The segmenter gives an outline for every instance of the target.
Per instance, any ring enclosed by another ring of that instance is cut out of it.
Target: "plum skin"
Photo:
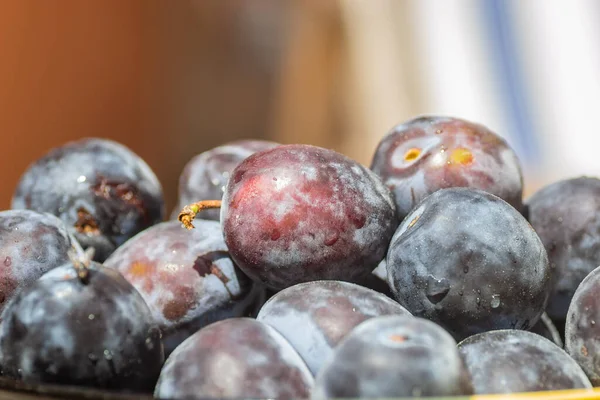
[[[600,386],[600,368],[597,361],[597,356],[600,351],[600,302],[598,296],[600,289],[600,267],[597,267],[588,275],[582,281],[575,292],[568,310],[565,328],[565,349],[570,356],[581,366],[594,386]]]
[[[250,318],[231,318],[208,325],[184,341],[169,357],[162,370],[155,391],[155,397],[160,398],[275,398],[289,399],[309,397],[314,382],[311,374],[302,360],[286,340],[272,328],[265,324]]]
[[[221,220],[225,241],[236,264],[251,278],[273,289],[279,290],[297,283],[324,279],[358,282],[366,278],[384,257],[390,239],[397,224],[394,217],[395,211],[391,193],[372,172],[350,159],[336,152],[309,145],[282,145],[270,150],[255,153],[235,168],[226,188],[221,208]]]
[[[279,143],[262,140],[238,140],[227,143],[204,152],[192,158],[185,166],[179,179],[179,194],[178,205],[173,211],[171,218],[175,220],[183,207],[199,200],[216,200],[221,199],[230,175],[234,168],[246,158],[256,152],[276,147]],[[220,215],[219,210],[207,210],[202,215],[203,219],[219,221]]]
[[[422,116],[405,122],[396,126],[380,141],[372,160],[371,169],[380,176],[394,194],[398,217],[400,221],[425,197],[439,189],[453,187],[468,187],[485,190],[502,198],[518,210],[522,210],[523,178],[519,160],[506,141],[483,125],[457,118],[437,116]]]
[[[468,338],[458,344],[459,350],[464,359],[472,380],[475,394],[493,394],[575,389],[592,387],[584,372],[568,354],[549,340],[535,333],[519,330],[496,330],[475,335]]]
[[[549,317],[558,323],[564,322],[573,294],[583,279],[600,264],[600,180],[596,178],[582,177],[555,182],[539,190],[527,201],[529,220],[545,245],[553,272],[553,287],[547,309]]]
[[[150,167],[138,156],[126,147],[111,140],[92,138],[87,138],[65,144],[52,150],[29,166],[20,179],[12,199],[11,209],[29,209],[41,212],[47,212],[59,217],[84,248],[94,247],[95,261],[102,262],[120,245],[140,231],[161,221],[164,216],[164,200],[160,183]]]
[[[265,301],[265,289],[254,283],[236,268],[229,255],[223,239],[220,225],[217,221],[196,220],[197,229],[189,232],[181,228],[181,223],[174,221],[164,222],[149,228],[132,238],[119,248],[105,261],[104,265],[117,270],[138,290],[149,306],[162,332],[167,356],[185,339],[204,326],[216,321],[231,317],[254,316]]]
[[[69,261],[69,252],[81,253],[81,247],[75,238],[69,233],[62,221],[53,215],[29,210],[8,210],[0,212],[0,311],[4,308],[5,304],[20,290],[32,284],[45,273]]]
[[[411,315],[406,309],[391,299],[382,294],[355,284],[339,281],[315,281],[295,285],[280,291],[268,300],[259,312],[257,319],[273,327],[288,340],[304,360],[312,373],[316,375],[323,363],[330,355],[335,347],[353,328],[369,318],[385,315]]]
[[[147,392],[152,389],[158,377],[164,356],[160,330],[154,321],[146,304],[140,295],[117,271],[92,263],[88,268],[88,278],[84,282],[78,275],[73,263],[69,262],[48,272],[32,285],[19,292],[7,306],[2,314],[3,322],[0,326],[0,363],[3,375],[19,379],[27,383],[48,383],[91,387],[105,389]]]
[[[440,324],[460,340],[477,333],[495,329],[530,329],[539,319],[545,308],[550,289],[550,271],[546,252],[540,239],[521,214],[502,199],[481,190],[464,188],[450,188],[440,190],[427,197],[406,218],[394,235],[386,259],[389,284],[398,302],[409,310],[413,315],[430,319]]]
[[[345,398],[383,398],[467,395],[473,393],[467,371],[456,347],[456,342],[446,331],[436,324],[425,319],[408,316],[383,316],[370,319],[360,324],[343,339],[317,376],[312,399]]]

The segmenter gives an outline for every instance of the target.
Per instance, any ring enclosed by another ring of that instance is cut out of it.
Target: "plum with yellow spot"
[[[189,232],[182,228],[179,222],[171,221],[158,224],[136,235],[119,248],[105,261],[104,265],[117,270],[139,291],[151,310],[163,333],[166,355],[170,354],[176,346],[199,329],[213,322],[232,317],[255,316],[265,300],[265,290],[245,276],[233,263],[223,239],[219,223],[215,221],[197,220],[197,229]]]
[[[367,278],[382,260],[397,224],[394,205],[391,193],[373,172],[347,157],[334,151],[310,145],[284,145],[253,154],[235,168],[228,182],[221,204],[221,223],[226,244],[234,261],[248,276],[272,289],[280,290],[298,283],[317,280],[339,280],[359,283]],[[191,221],[205,204],[201,202],[184,208],[179,219],[190,228]]]
[[[398,218],[402,220],[423,198],[439,189],[453,187],[468,187],[480,189],[499,196],[521,212],[522,205],[523,179],[519,160],[506,141],[485,126],[461,119],[437,116],[422,116],[396,126],[382,139],[377,148],[371,164],[371,169],[380,176],[394,194]]]

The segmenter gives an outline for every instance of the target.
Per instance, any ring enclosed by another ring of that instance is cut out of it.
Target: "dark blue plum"
[[[49,271],[33,284],[19,292],[4,310],[0,327],[0,363],[2,375],[21,380],[26,383],[36,384],[40,383],[78,386],[139,392],[148,392],[152,390],[158,377],[164,358],[160,331],[141,295],[116,271],[94,263],[86,267],[83,262],[75,260]]]
[[[236,166],[248,157],[256,152],[273,148],[280,144],[274,142],[261,140],[238,140],[219,146],[195,156],[186,165],[179,179],[179,196],[178,205],[171,214],[171,219],[177,219],[179,212],[187,205],[202,200],[221,200],[229,177]],[[202,213],[202,218],[219,221],[220,217],[219,210],[208,210]]]
[[[595,268],[600,264],[600,179],[588,177],[581,177],[557,182],[543,188],[535,194],[527,201],[529,220],[543,242],[548,254],[550,265],[553,270],[553,288],[546,311],[551,319],[561,324],[565,321],[568,308],[574,293],[581,281]]]
[[[29,210],[9,210],[0,212],[0,312],[16,292],[30,285],[46,272],[64,264],[69,261],[69,252],[81,253],[81,249],[76,240],[68,232],[61,220],[51,214],[34,212]]]
[[[19,182],[12,200],[12,209],[27,209],[54,214],[60,218],[84,248],[94,247],[96,261],[104,261],[117,247],[142,230],[161,221],[164,215],[164,203],[162,189],[154,173],[142,159],[125,147],[112,141],[101,139],[83,139],[54,149],[28,167]]]
[[[582,388],[591,388],[591,384],[582,370],[572,358],[563,350],[547,339],[534,333],[520,330],[496,330],[475,335],[459,343],[459,350],[469,371],[475,394],[493,394],[575,389]]]
[[[309,397],[313,384],[313,378],[305,364],[289,343],[271,327],[253,319],[247,318],[232,318],[214,323],[200,330],[183,342],[170,356],[163,367],[155,392],[155,397],[163,399],[195,399],[226,398],[263,399],[267,398],[280,399],[300,399]]]
[[[141,232],[116,250],[105,262],[105,266],[117,269],[141,294],[149,306],[163,333],[163,339],[167,355],[185,339],[204,326],[216,321],[230,317],[255,316],[265,300],[265,290],[247,277],[233,264],[224,241],[219,223],[215,221],[196,220],[197,229],[186,231],[178,221],[163,222]]]
[[[357,326],[337,347],[316,378],[312,399],[357,398],[387,398],[467,395],[472,392],[469,378],[452,336],[439,326],[427,320],[408,316],[383,316],[370,319]]]
[[[385,295],[352,283],[337,281],[316,281],[294,285],[275,294],[260,310],[257,319],[272,326],[288,340],[305,361],[312,373],[316,375],[324,362],[330,355],[337,344],[357,325],[370,318],[385,315],[411,315],[406,309]]]
[[[480,190],[460,188],[438,190],[421,202],[407,217],[395,233],[389,248],[387,259],[388,282],[397,300],[414,315],[430,319],[440,324],[460,340],[477,333],[495,329],[528,329],[536,324],[544,310],[550,290],[550,270],[544,246],[532,227],[518,211],[498,197]]]

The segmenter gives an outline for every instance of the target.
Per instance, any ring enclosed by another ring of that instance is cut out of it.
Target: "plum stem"
[[[83,254],[78,254],[74,252],[69,251],[69,257],[77,273],[77,275],[81,282],[86,285],[89,283],[89,266],[93,257],[94,249],[92,248],[91,250],[87,249]]]
[[[221,208],[222,200],[204,200],[206,201],[201,201],[185,206],[179,214],[178,218],[185,228],[189,230],[194,228],[192,222],[198,213],[204,210]]]

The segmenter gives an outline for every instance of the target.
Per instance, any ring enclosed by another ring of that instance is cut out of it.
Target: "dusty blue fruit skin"
[[[162,189],[155,175],[144,161],[124,146],[109,140],[91,138],[69,143],[54,149],[28,167],[19,182],[12,200],[12,209],[27,209],[54,214],[60,218],[84,248],[95,247],[95,261],[104,261],[115,248],[140,231],[161,221],[164,214],[164,203]]]
[[[548,315],[555,321],[564,322],[573,294],[585,276],[600,264],[600,179],[588,177],[581,177],[557,182],[543,188],[532,196],[527,202],[529,220],[544,244],[548,254],[550,265],[553,269],[553,287],[547,309]]]
[[[0,212],[0,312],[16,292],[30,285],[46,272],[67,262],[69,258],[69,251],[82,252],[78,242],[68,232],[62,221],[53,215],[27,210],[8,210]]]
[[[406,309],[385,295],[355,284],[339,281],[315,281],[295,285],[278,292],[262,307],[257,317],[259,321],[269,324],[284,336],[302,357],[313,374],[317,374],[323,363],[331,354],[335,346],[357,325],[370,318],[385,315],[411,315]]]
[[[355,398],[392,398],[467,395],[472,393],[468,375],[453,338],[443,329],[434,323],[423,319],[406,316],[383,316],[370,319],[357,326],[337,347],[316,378],[312,399]]]
[[[142,297],[117,271],[92,263],[87,281],[81,281],[73,264],[69,262],[48,272],[32,285],[19,292],[4,310],[0,327],[0,363],[3,375],[23,380],[27,383],[51,383],[120,390],[151,391],[158,377],[164,358],[160,331]]]
[[[547,339],[534,333],[520,330],[498,330],[475,335],[466,339],[458,345],[459,350],[469,371],[475,394],[488,394],[511,393],[588,388],[592,387],[584,372],[566,352]]]
[[[245,159],[256,152],[273,148],[279,145],[275,142],[260,140],[238,140],[213,148],[194,157],[185,166],[179,180],[179,198],[178,203],[171,215],[171,219],[177,220],[179,214],[184,206],[203,200],[221,200],[230,175],[237,165]],[[202,218],[216,221],[220,220],[220,210],[206,210],[202,212]]]
[[[308,398],[313,385],[313,378],[305,364],[292,347],[277,331],[265,324],[250,318],[232,318],[214,323],[200,330],[183,342],[166,361],[155,389],[155,397],[163,399],[216,399],[221,398],[260,399],[299,399]]]
[[[600,267],[597,267],[581,282],[574,294],[567,315],[565,327],[565,349],[570,356],[580,365],[587,375],[594,386],[600,386],[600,365],[598,361],[598,355],[600,351]]]
[[[441,189],[429,196],[410,213],[395,233],[389,248],[387,259],[388,282],[397,300],[414,315],[430,319],[440,324],[460,340],[477,333],[495,329],[529,329],[537,322],[544,310],[550,290],[550,271],[546,252],[540,239],[522,215],[506,202],[495,196],[479,190],[460,188]]]
[[[255,316],[265,300],[265,289],[254,283],[236,267],[230,257],[218,222],[195,219],[195,229],[190,231],[183,229],[180,222],[176,221],[163,222],[147,229],[129,240],[115,251],[103,264],[107,267],[117,269],[140,293],[150,308],[162,332],[166,355],[170,354],[176,346],[201,328],[213,322],[232,317]]]

